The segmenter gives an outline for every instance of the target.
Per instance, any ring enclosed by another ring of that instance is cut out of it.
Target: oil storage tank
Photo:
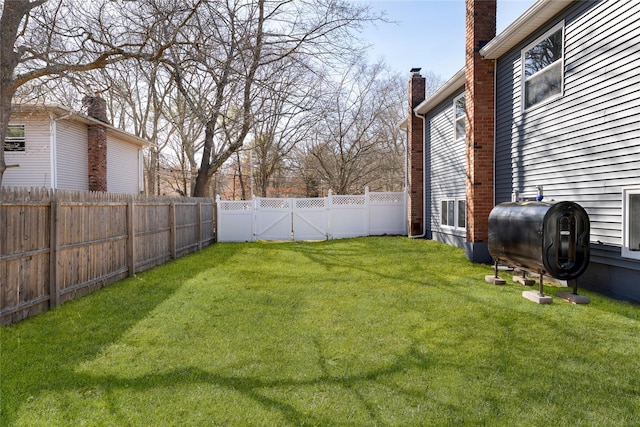
[[[577,292],[577,278],[584,273],[589,264],[589,249],[590,233],[589,214],[577,203],[566,201],[554,203],[547,203],[539,201],[502,203],[493,208],[489,216],[489,251],[495,262],[495,278],[487,277],[487,281],[498,280],[498,264],[503,264],[526,271],[535,272],[540,275],[540,290],[534,297],[528,292],[523,292],[523,296],[543,304],[551,302],[551,298],[543,296],[543,275],[573,282],[573,294],[563,293],[563,298],[573,302],[586,303],[588,298],[581,302]]]
[[[541,278],[546,275],[562,280],[574,280],[584,273],[589,264],[590,224],[587,212],[577,203],[566,201],[551,203],[536,201],[510,202],[500,204],[494,207],[489,216],[489,230],[488,243],[489,251],[495,262],[504,264],[540,274]]]

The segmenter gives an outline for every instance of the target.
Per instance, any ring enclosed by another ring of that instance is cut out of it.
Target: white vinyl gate
[[[256,197],[249,201],[224,201],[217,197],[217,241],[222,242],[238,242],[262,240],[273,240],[280,241],[323,240],[374,235],[407,235],[407,192],[369,192],[367,188],[364,195],[329,195],[324,198],[264,198]]]

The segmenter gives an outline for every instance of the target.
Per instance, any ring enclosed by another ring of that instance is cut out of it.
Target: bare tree
[[[264,80],[263,69],[284,60],[293,61],[303,57],[322,59],[351,50],[349,43],[349,30],[358,24],[370,19],[367,8],[339,0],[327,2],[318,0],[259,0],[255,1],[228,0],[219,2],[202,2],[190,22],[179,33],[179,44],[165,55],[164,60],[170,67],[180,90],[197,116],[204,126],[204,138],[201,160],[193,192],[197,196],[205,196],[211,177],[231,155],[243,146],[253,127],[253,108],[256,98],[256,92]],[[198,102],[199,94],[203,92],[213,94],[206,104]],[[198,79],[198,86],[193,85]]]
[[[377,90],[383,91],[377,95],[389,101],[379,105],[379,114],[375,115],[378,122],[377,131],[381,135],[378,139],[379,147],[373,154],[368,162],[372,165],[375,172],[371,174],[367,184],[372,191],[402,191],[405,186],[405,165],[406,135],[398,125],[406,113],[405,105],[407,104],[407,95],[405,80],[397,74],[383,77],[384,83],[379,86]]]
[[[129,59],[145,60],[155,64],[144,77],[148,81],[145,92],[127,89],[120,84],[108,84],[114,91],[111,113],[120,125],[132,126],[135,134],[157,140],[162,137],[159,105],[166,113],[165,92],[158,92],[153,80],[164,79],[164,70],[169,73],[191,113],[200,123],[191,130],[202,129],[201,143],[194,142],[194,132],[187,132],[187,145],[179,150],[193,167],[199,160],[199,168],[192,190],[194,195],[205,195],[212,175],[245,141],[253,129],[256,88],[265,88],[265,69],[286,60],[290,64],[309,65],[303,58],[328,63],[353,50],[350,32],[360,24],[372,20],[367,7],[355,5],[345,0],[257,0],[228,0],[216,2],[201,0],[143,0],[136,2],[120,0],[99,0],[88,2],[77,0],[9,0],[2,7],[0,60],[0,140],[3,144],[14,97],[18,89],[37,81],[37,87],[62,76],[73,78],[72,73],[96,70]],[[153,152],[147,168],[157,168],[159,152]],[[6,168],[3,149],[0,153],[0,182]],[[111,71],[107,76],[125,83],[128,79]],[[134,108],[127,98],[136,99]]]
[[[405,187],[406,145],[406,134],[399,129],[399,124],[406,114],[405,108],[407,95],[405,79],[397,74],[390,74],[383,62],[371,65],[361,58],[348,67],[342,75],[329,81],[324,90],[322,103],[325,109],[318,113],[322,118],[311,139],[297,148],[293,156],[296,175],[307,187],[307,195],[313,197],[324,193],[328,186],[338,194],[362,192],[366,185],[373,191],[400,191]],[[427,96],[433,93],[442,85],[443,79],[430,72],[426,72]]]
[[[253,115],[252,141],[251,146],[254,169],[253,174],[259,194],[266,198],[270,184],[275,185],[274,177],[278,174],[282,176],[291,152],[298,143],[308,140],[321,116],[317,115],[319,98],[316,85],[317,73],[310,72],[308,68],[297,66],[284,61],[277,69],[268,68],[266,84],[262,85]]]
[[[369,66],[361,59],[351,65],[339,80],[327,82],[329,89],[327,103],[328,110],[323,112],[323,119],[316,128],[314,139],[308,148],[308,153],[312,158],[310,164],[322,180],[328,183],[337,194],[360,191],[372,181],[376,180],[382,172],[379,160],[390,154],[385,148],[389,138],[389,127],[384,125],[390,111],[400,111],[401,106],[392,89],[398,78],[388,76],[384,64],[380,63]]]
[[[195,184],[195,178],[197,174],[198,154],[202,147],[201,137],[203,130],[203,123],[194,116],[192,111],[188,106],[183,96],[178,92],[174,91],[173,96],[168,98],[162,110],[162,115],[169,125],[169,131],[161,136],[165,139],[166,145],[160,145],[164,150],[164,158],[174,172],[174,175],[179,175],[180,179],[167,182],[168,186],[178,193],[186,196],[190,195]],[[162,180],[162,175],[157,179]]]
[[[160,178],[161,152],[167,146],[172,135],[176,133],[176,128],[167,117],[171,108],[174,104],[170,98],[175,88],[170,77],[157,62],[142,62],[138,60],[131,60],[116,66],[108,67],[99,71],[99,80],[93,83],[94,87],[104,87],[103,96],[107,101],[112,123],[148,141],[154,141],[153,145],[147,149],[145,160],[146,191],[151,194],[155,193],[160,194]]]
[[[292,162],[294,174],[304,187],[306,197],[323,197],[324,195],[323,182],[321,177],[322,173],[316,169],[317,167],[313,157],[309,151],[310,146],[299,146],[292,152]]]
[[[33,81],[58,77],[67,73],[80,72],[97,69],[131,58],[143,58],[153,61],[174,39],[165,33],[163,37],[157,37],[160,25],[166,23],[166,17],[154,12],[153,8],[141,8],[137,2],[129,2],[102,0],[89,2],[77,0],[10,0],[3,3],[0,24],[0,141],[4,146],[6,129],[11,115],[14,96],[19,88]],[[7,167],[4,156],[4,150],[0,150],[0,183]],[[182,14],[173,13],[179,22],[190,14],[191,10],[182,10]]]

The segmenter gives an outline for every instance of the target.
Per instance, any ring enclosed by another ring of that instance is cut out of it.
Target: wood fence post
[[[197,223],[198,245],[198,250],[201,250],[203,246],[202,245],[202,202],[198,202],[197,205]]]
[[[214,242],[218,242],[219,231],[218,226],[219,228],[218,218],[219,220],[219,213],[220,199],[221,201],[220,195],[216,195],[215,200],[215,202],[212,208],[213,208],[213,222],[214,220],[213,228],[213,232],[215,237]]]
[[[59,232],[59,216],[60,204],[56,194],[55,190],[51,190],[50,207],[50,260],[49,258],[50,264],[49,304],[50,308],[54,308],[60,305],[60,277],[58,265],[59,245],[60,245]]]
[[[170,207],[169,215],[170,217],[170,244],[171,258],[176,259],[177,257],[176,252],[177,254],[176,247],[176,235],[175,212],[175,202],[171,202],[169,207]]]
[[[136,260],[135,241],[135,196],[132,195],[128,202],[127,209],[127,229],[128,233],[127,244],[127,255],[128,273],[129,277],[135,276],[135,264]]]

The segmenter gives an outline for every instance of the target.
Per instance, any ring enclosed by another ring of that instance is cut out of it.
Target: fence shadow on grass
[[[1,400],[0,425],[12,425],[16,413],[21,405],[46,390],[70,389],[77,388],[79,379],[73,371],[78,365],[95,357],[105,348],[116,342],[130,329],[143,320],[157,307],[174,295],[186,281],[233,256],[239,246],[227,246],[223,252],[214,245],[116,283],[97,292],[67,303],[58,308],[19,323],[1,328],[0,345],[2,352],[0,362],[0,388]]]

